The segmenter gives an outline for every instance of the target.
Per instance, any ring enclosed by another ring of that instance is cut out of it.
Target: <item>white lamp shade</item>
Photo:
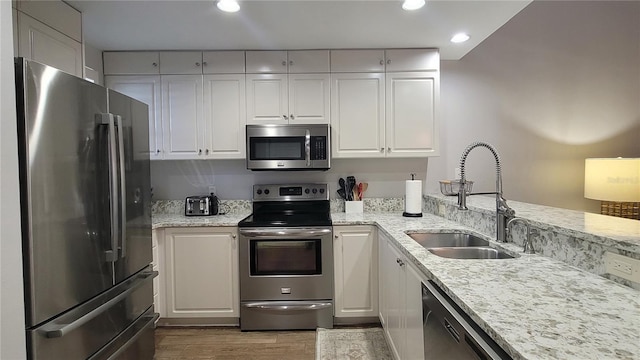
[[[587,198],[604,201],[629,202],[640,202],[640,158],[594,158],[585,160],[585,181],[584,196]]]

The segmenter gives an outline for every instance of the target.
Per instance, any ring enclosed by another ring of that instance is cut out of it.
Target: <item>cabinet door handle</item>
[[[381,154],[383,151],[384,153],[384,149],[382,146],[380,149]]]
[[[205,152],[205,154],[209,154],[209,149],[206,149]]]
[[[194,64],[198,67],[201,65],[199,64],[201,63],[197,62]]]
[[[199,155],[202,154],[202,150],[200,148],[198,152]]]
[[[288,116],[287,115],[283,115],[283,119],[286,120],[288,120]]]
[[[153,62],[152,65],[153,67],[157,67],[159,65],[155,62]]]
[[[156,153],[159,154],[160,152],[159,148],[158,150],[157,148]]]
[[[334,236],[337,240],[339,237],[338,235],[334,235]]]
[[[295,118],[293,114],[291,114],[290,117],[291,120],[294,120]]]
[[[405,265],[403,261],[401,259],[397,258],[396,261],[398,265],[402,267],[403,266]]]
[[[390,59],[388,60],[387,61],[387,65],[391,64],[391,59]]]
[[[379,64],[382,65],[384,65],[384,60],[380,60]]]
[[[291,66],[295,65],[294,64],[294,63],[291,59],[289,62],[290,67]]]
[[[234,240],[237,236],[236,235],[236,234],[233,234],[231,235]]]
[[[208,63],[206,62],[202,62],[203,67],[204,66],[208,66]]]
[[[392,151],[390,147],[388,147],[387,150],[389,152],[391,152]]]
[[[282,61],[282,66],[286,66],[287,64],[287,62],[286,61]]]

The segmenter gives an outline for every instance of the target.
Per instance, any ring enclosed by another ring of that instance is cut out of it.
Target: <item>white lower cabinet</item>
[[[335,318],[373,317],[378,316],[378,245],[376,239],[377,229],[373,226],[333,226],[334,240],[333,248],[334,256]]]
[[[161,318],[166,317],[164,292],[165,288],[164,283],[165,276],[164,275],[164,262],[160,260],[164,258],[164,234],[162,229],[158,229],[156,230],[152,230],[152,246],[153,260],[152,264],[153,270],[158,272],[160,274],[153,279],[153,298],[154,308]]]
[[[233,227],[205,227],[203,228],[168,228],[164,230],[165,246],[165,259],[164,270],[166,289],[166,318],[239,318],[239,290],[237,228]]]
[[[384,234],[380,234],[378,238],[379,253],[380,299],[380,318],[393,356],[397,359],[409,360],[424,359],[422,320],[422,296],[421,287],[422,277],[419,273],[407,259],[391,242]]]

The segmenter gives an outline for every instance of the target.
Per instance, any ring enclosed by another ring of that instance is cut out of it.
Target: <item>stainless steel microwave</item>
[[[254,170],[326,170],[330,168],[330,124],[286,124],[284,125],[246,125],[247,169]]]

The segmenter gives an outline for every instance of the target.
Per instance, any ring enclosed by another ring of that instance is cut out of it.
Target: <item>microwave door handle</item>
[[[305,148],[306,162],[306,166],[309,167],[311,166],[310,149],[311,146],[310,141],[310,131],[307,129],[305,132]]]
[[[122,117],[118,115],[114,115],[117,124],[118,146],[119,157],[118,155],[120,191],[120,224],[121,234],[120,244],[121,248],[120,253],[121,258],[125,258],[126,254],[126,192],[125,169],[125,163],[124,132]]]
[[[108,173],[109,181],[109,190],[110,204],[109,208],[110,216],[110,225],[111,249],[105,252],[106,262],[115,262],[118,257],[118,232],[119,228],[118,219],[118,187],[119,183],[116,178],[118,173],[116,147],[116,140],[115,125],[113,115],[107,113],[97,115],[99,118],[99,123],[108,126],[107,146],[108,148],[109,169]]]

